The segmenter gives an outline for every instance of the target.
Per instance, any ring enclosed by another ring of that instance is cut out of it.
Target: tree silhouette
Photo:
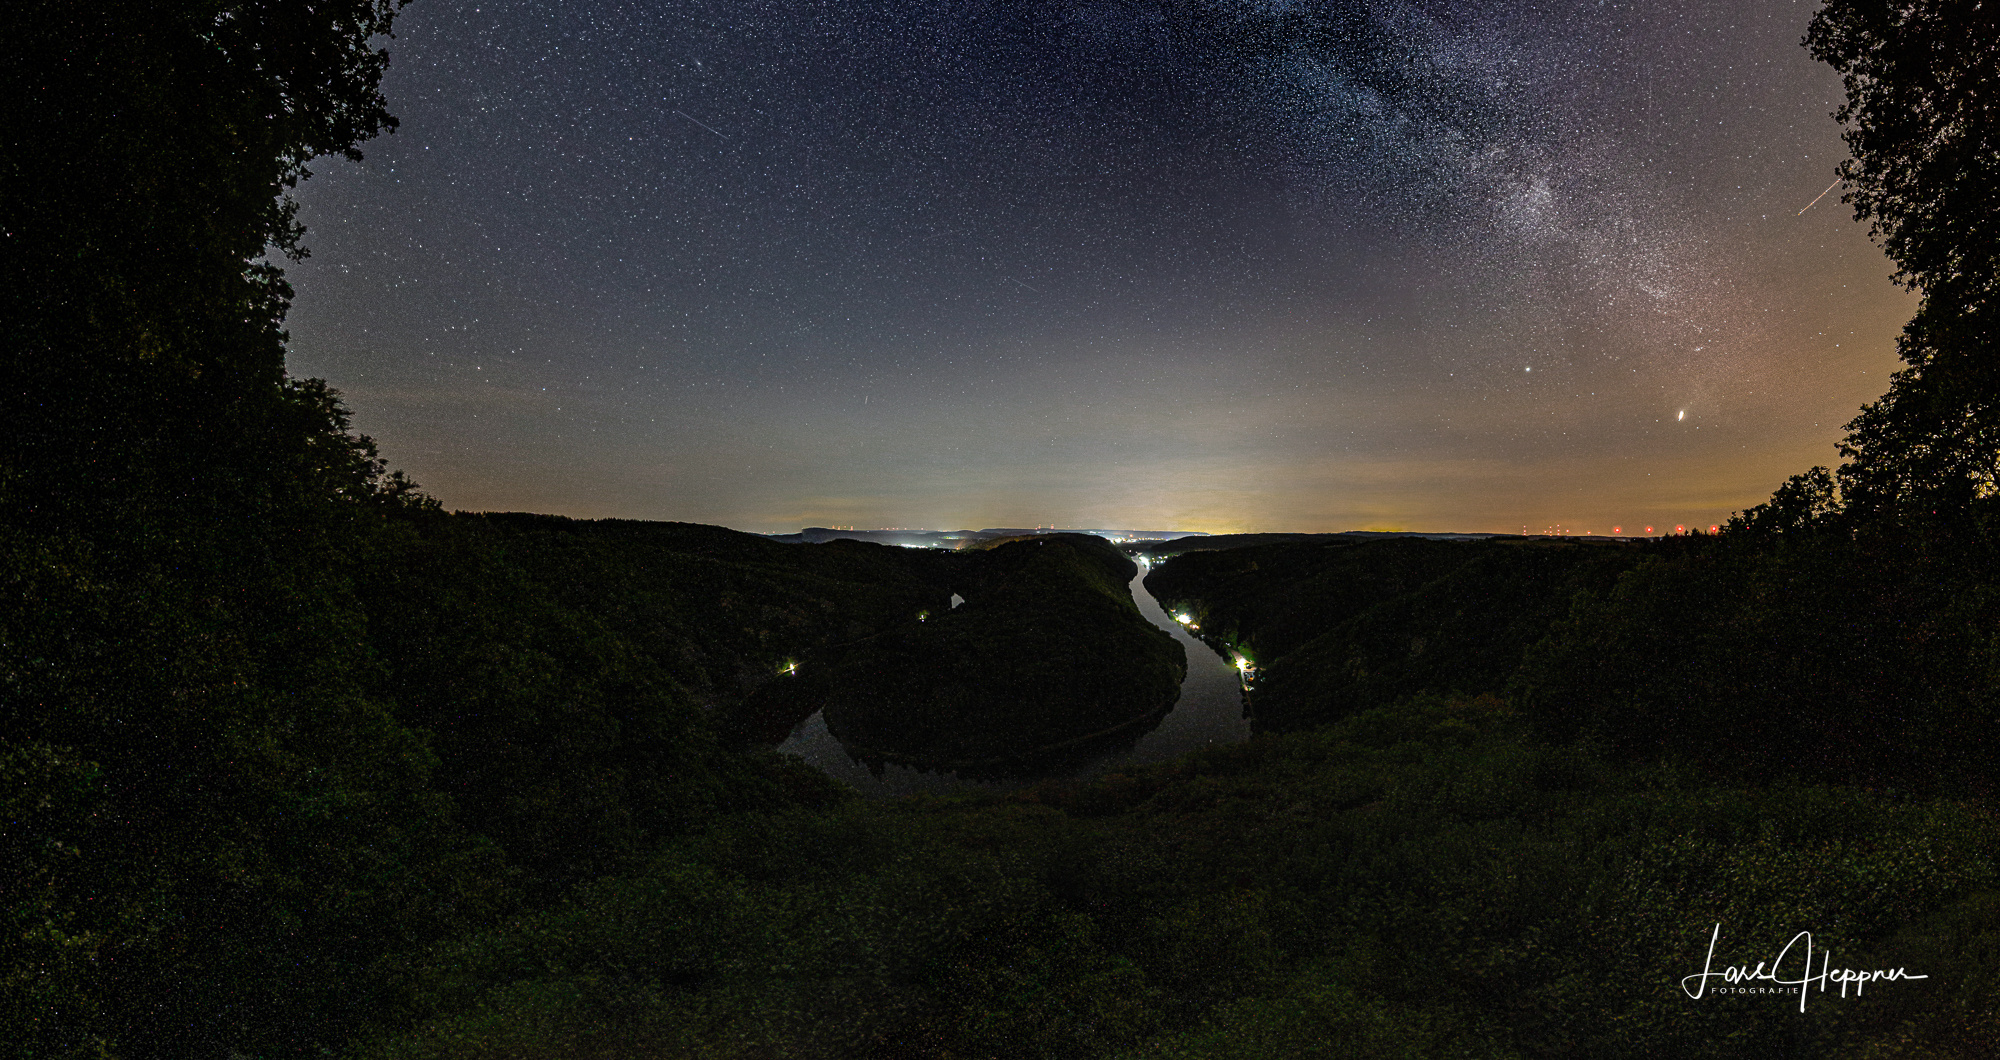
[[[2000,68],[2000,10],[1980,0],[1833,0],[1814,17],[1805,42],[1814,56],[1842,73],[1848,101],[1837,113],[1853,157],[1839,168],[1851,190],[1844,196],[1897,265],[1896,281],[1922,293],[1923,302],[1899,340],[1899,354],[1909,367],[1894,375],[1889,392],[1849,424],[1840,479],[1845,507],[1858,516],[1961,511],[2000,488],[2000,333],[1994,318],[2000,306],[2000,103],[1993,91],[1994,71]]]
[[[0,112],[0,353],[0,471],[0,501],[15,518],[79,526],[149,495],[252,495],[297,470],[301,445],[333,428],[322,416],[304,438],[297,433],[301,411],[327,407],[319,395],[285,388],[282,321],[291,293],[267,251],[302,257],[294,204],[286,197],[315,155],[337,152],[358,159],[356,144],[395,125],[377,88],[388,58],[371,40],[388,31],[399,0],[213,2],[129,0],[82,4],[21,0],[0,17],[15,50],[0,75],[7,106]]]

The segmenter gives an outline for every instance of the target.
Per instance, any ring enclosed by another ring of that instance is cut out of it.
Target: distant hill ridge
[[[994,528],[940,531],[889,529],[860,530],[809,526],[794,534],[758,535],[769,541],[788,544],[817,544],[837,540],[852,540],[907,547],[955,549],[1020,537],[1056,534],[1083,534],[1106,538],[1131,553],[1157,558],[1193,551],[1209,551],[1288,543],[1318,543],[1328,545],[1349,545],[1388,539],[1467,541],[1502,539],[1612,542],[1634,539],[1596,535],[1525,535],[1478,532],[1354,531],[1315,533],[1274,532],[1213,534],[1198,531],[1030,528]]]
[[[808,527],[794,534],[762,535],[773,541],[794,544],[814,544],[843,539],[920,547],[952,548],[978,542],[1042,534],[1085,534],[1121,541],[1158,541],[1191,537],[1208,537],[1205,533],[1191,531],[1031,528],[995,528],[937,531],[888,529],[860,530],[819,527]]]

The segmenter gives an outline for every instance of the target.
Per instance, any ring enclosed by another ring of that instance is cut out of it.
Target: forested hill
[[[823,703],[828,730],[853,750],[926,767],[1001,774],[1027,772],[1027,765],[1155,722],[1175,703],[1186,668],[1184,648],[1140,615],[1127,587],[1138,567],[1102,538],[1075,534],[1037,534],[951,557],[963,606],[942,609],[830,661],[825,675],[806,674]]]
[[[1200,634],[1257,667],[1249,705],[1258,731],[1298,731],[1423,695],[1506,697],[1553,742],[1588,740],[1635,759],[1670,754],[1726,775],[1763,782],[1784,778],[1853,782],[1935,792],[1990,794],[2000,770],[1991,676],[2000,665],[1988,632],[1996,625],[1990,552],[1910,532],[1771,536],[1741,526],[1734,533],[1624,542],[1505,538],[1482,541],[1389,540],[1353,545],[1290,543],[1182,555],[1153,569],[1146,585],[1164,604],[1194,620]]]
[[[293,513],[320,535],[301,544],[217,503],[207,535],[158,542],[99,532],[10,538],[6,774],[9,953],[8,1025],[35,1029],[24,1055],[50,1055],[101,1040],[138,1055],[212,1055],[224,1048],[313,1052],[379,1005],[366,967],[389,953],[552,900],[575,882],[637,867],[665,840],[730,813],[838,801],[843,791],[805,767],[752,749],[734,711],[792,660],[945,606],[950,592],[924,569],[925,553],[857,543],[788,547],[714,526],[582,523],[550,517],[451,515],[416,506],[363,518]]]
[[[550,902],[576,882],[638,865],[665,841],[729,813],[835,801],[842,792],[802,766],[742,750],[731,710],[789,659],[945,602],[916,554],[861,544],[794,549],[719,528],[445,514],[386,466],[325,384],[284,373],[285,254],[303,253],[285,194],[316,154],[349,154],[394,123],[377,89],[397,2],[44,4],[29,0],[0,17],[19,54],[1,69],[0,157],[0,423],[0,821],[0,1026],[10,1055],[318,1055],[387,1010],[371,967],[384,958]]]
[[[1253,723],[1259,731],[1290,731],[1310,727],[1423,692],[1470,695],[1503,692],[1526,655],[1568,611],[1578,593],[1602,593],[1649,552],[1647,545],[1553,538],[1501,538],[1479,541],[1408,538],[1292,542],[1183,554],[1151,570],[1147,588],[1171,610],[1191,617],[1202,636],[1252,663],[1257,676],[1250,698]]]

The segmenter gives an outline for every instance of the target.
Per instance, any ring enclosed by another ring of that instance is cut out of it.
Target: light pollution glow
[[[1842,424],[1884,389],[1911,298],[1887,282],[1888,263],[1833,198],[1805,211],[1839,157],[1837,80],[1797,46],[1810,4],[1468,6],[1443,24],[1412,3],[1377,4],[1371,54],[1274,46],[1261,56],[1214,55],[1150,4],[1082,6],[1067,16],[942,6],[928,15],[804,12],[780,5],[423,2],[401,20],[386,91],[404,124],[358,164],[326,161],[300,191],[314,257],[294,267],[293,373],[323,376],[347,394],[358,426],[448,507],[708,522],[767,532],[817,525],[1142,527],[1207,531],[1389,529],[1477,531],[1717,524],[1807,466],[1831,462]],[[1408,75],[1400,90],[1368,72],[1378,60]]]

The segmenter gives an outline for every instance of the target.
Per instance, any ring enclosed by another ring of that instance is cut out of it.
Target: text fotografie
[[[1799,988],[1800,1012],[1804,1011],[1808,992],[1816,985],[1823,993],[1831,983],[1840,985],[1840,996],[1846,997],[1849,985],[1853,985],[1855,996],[1859,998],[1867,982],[1928,979],[1927,975],[1913,975],[1900,968],[1867,971],[1830,968],[1830,950],[1820,954],[1821,967],[1817,974],[1812,973],[1813,945],[1811,933],[1803,930],[1794,936],[1772,961],[1724,967],[1722,971],[1713,971],[1713,961],[1720,930],[1719,922],[1713,932],[1703,972],[1682,978],[1682,989],[1694,1000],[1703,997],[1710,979],[1719,978],[1730,984],[1764,981],[1780,986],[1795,986]],[[1804,943],[1803,973],[1796,978],[1786,978],[1784,970],[1788,959],[1802,939]]]

